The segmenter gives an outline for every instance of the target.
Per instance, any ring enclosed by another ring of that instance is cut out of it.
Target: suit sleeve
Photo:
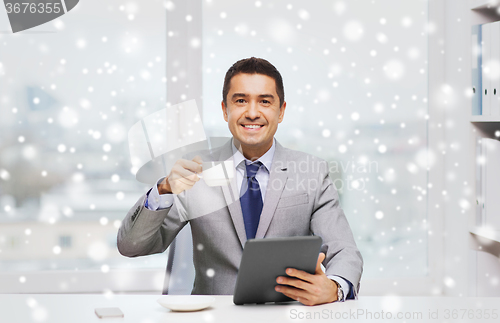
[[[119,229],[117,239],[117,246],[120,253],[125,256],[132,257],[161,253],[166,250],[177,234],[187,223],[180,221],[175,202],[171,207],[154,211],[145,207],[147,196],[146,194],[142,196],[128,212]]]
[[[319,188],[315,194],[315,199],[313,211],[311,219],[311,228],[312,234],[319,236],[323,239],[322,251],[326,256],[323,264],[325,267],[327,275],[333,275],[342,277],[354,286],[349,293],[352,298],[356,297],[363,269],[363,259],[357,247],[350,227],[346,217],[340,205],[338,193],[329,175],[327,163],[324,161],[320,161],[318,176]]]

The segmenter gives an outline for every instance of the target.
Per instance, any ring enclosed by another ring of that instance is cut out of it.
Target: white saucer
[[[167,295],[159,298],[157,301],[159,304],[173,311],[198,311],[206,308],[210,306],[215,302],[215,298],[210,296],[196,295]]]

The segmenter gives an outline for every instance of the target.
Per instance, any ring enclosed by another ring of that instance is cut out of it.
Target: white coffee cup
[[[234,177],[234,164],[232,160],[224,161],[203,162],[202,165],[203,170],[201,178],[205,181],[208,186],[225,186],[229,184]]]

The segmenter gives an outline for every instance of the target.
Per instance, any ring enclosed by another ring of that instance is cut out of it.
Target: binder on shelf
[[[482,223],[485,226],[490,227],[495,230],[500,230],[500,200],[499,196],[500,192],[500,141],[488,138],[484,138],[481,140],[482,144],[482,150],[484,162],[482,172],[482,194],[484,198],[484,209]]]
[[[491,23],[481,25],[481,57],[482,55],[481,64],[481,73],[482,95],[482,115],[490,115],[490,99],[491,81],[490,77],[491,71],[490,72],[491,64],[491,31],[492,27]]]
[[[490,115],[495,116],[500,115],[500,53],[500,22],[498,21],[490,24],[491,25],[490,44],[490,82],[491,86],[490,95]]]
[[[481,76],[481,25],[473,25],[472,28],[472,92],[472,115],[482,115],[482,99]]]

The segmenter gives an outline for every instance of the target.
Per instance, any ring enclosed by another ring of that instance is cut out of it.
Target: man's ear
[[[224,118],[225,121],[228,122],[227,108],[225,104],[224,105],[224,101],[222,101],[221,104],[222,109]]]
[[[278,121],[278,123],[281,123],[284,117],[284,115],[286,107],[286,102],[287,101],[283,102],[283,104],[280,109],[280,113]]]

